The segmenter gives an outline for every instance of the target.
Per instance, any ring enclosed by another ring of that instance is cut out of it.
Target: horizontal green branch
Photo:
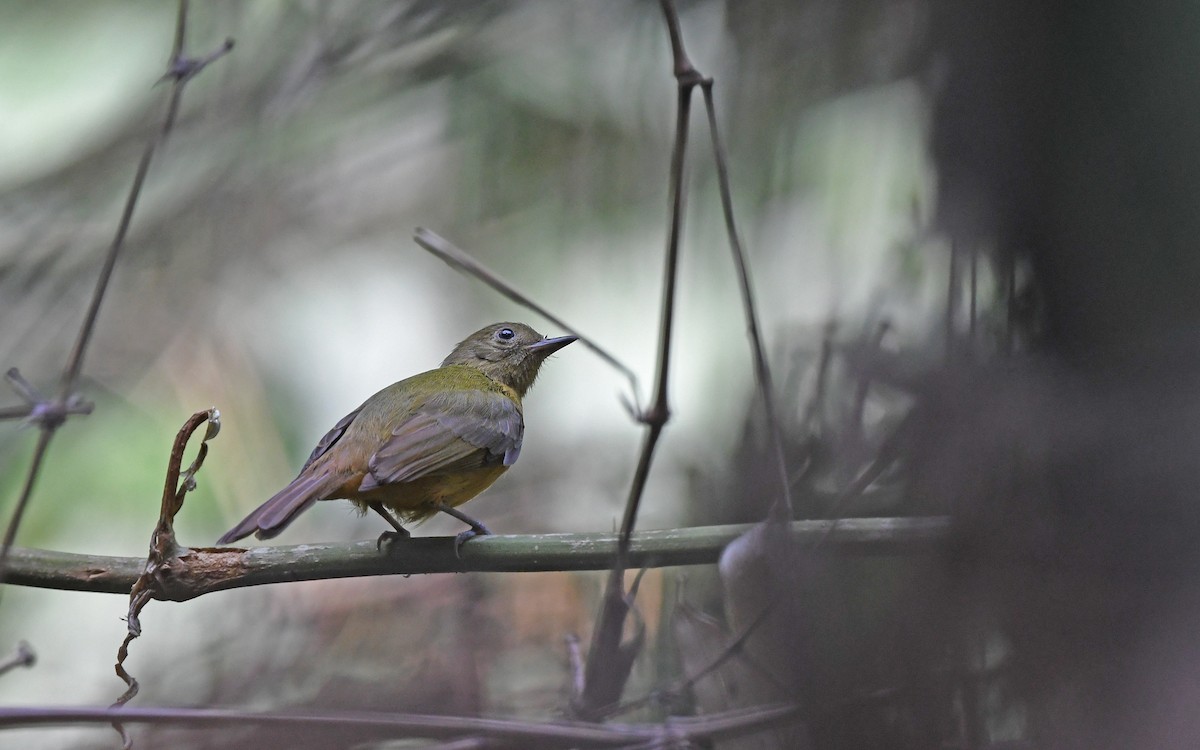
[[[375,540],[350,543],[241,548],[183,548],[162,572],[158,598],[181,601],[212,591],[281,582],[363,576],[481,571],[512,572],[599,570],[611,568],[618,540],[614,533],[597,534],[557,534],[480,537],[466,543],[457,558],[452,537],[415,537],[378,552]],[[797,521],[790,528],[796,541],[821,544],[832,552],[854,555],[888,555],[927,552],[938,548],[950,529],[945,517],[841,519],[830,532],[831,521]],[[144,558],[91,555],[13,547],[5,583],[34,587],[121,594],[127,594],[145,565]],[[629,562],[630,568],[671,566],[715,563],[725,546],[754,526],[728,525],[637,532],[633,537]]]

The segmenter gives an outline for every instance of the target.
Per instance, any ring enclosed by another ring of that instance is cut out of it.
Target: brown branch
[[[139,614],[158,591],[162,574],[178,555],[179,547],[176,541],[173,524],[176,515],[182,507],[186,493],[195,488],[195,475],[203,464],[208,452],[207,442],[216,437],[220,429],[220,416],[215,407],[193,414],[178,432],[170,455],[161,503],[159,520],[152,534],[148,556],[143,570],[131,587],[127,623],[127,634],[119,648],[115,671],[127,686],[126,691],[112,704],[113,708],[124,706],[138,694],[139,683],[124,667],[130,643],[141,635]],[[206,433],[200,444],[197,455],[186,471],[181,471],[183,456],[190,438],[201,425],[206,425]],[[114,722],[114,727],[121,735],[126,748],[131,747],[131,740],[123,726]]]

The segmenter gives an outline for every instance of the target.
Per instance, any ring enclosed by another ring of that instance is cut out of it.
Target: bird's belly
[[[493,484],[508,467],[500,465],[492,467],[455,472],[450,474],[425,476],[415,480],[388,485],[365,492],[355,494],[349,498],[364,511],[368,502],[379,501],[387,508],[399,514],[405,522],[423,521],[439,512],[431,506],[441,503],[454,507],[470,500]]]

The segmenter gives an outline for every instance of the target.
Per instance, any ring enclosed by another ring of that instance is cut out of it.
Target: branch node
[[[706,77],[691,65],[690,61],[685,61],[686,65],[683,69],[676,68],[674,74],[678,87],[692,87],[699,86],[707,88],[706,84],[711,85],[712,79]]]
[[[646,425],[661,428],[669,421],[671,414],[669,407],[666,403],[656,403],[641,413],[638,417],[639,422]]]
[[[21,427],[36,425],[48,430],[55,430],[65,422],[68,415],[75,414],[91,414],[95,405],[77,393],[72,393],[64,400],[48,399],[14,367],[5,372],[5,379],[13,390],[30,407],[24,412],[17,411],[6,413],[8,417],[17,417],[22,419]]]
[[[197,58],[187,56],[180,54],[174,56],[168,65],[168,69],[160,81],[172,80],[182,83],[187,81],[194,77],[210,64],[230,52],[235,47],[235,41],[231,38],[227,38],[217,49],[205,56]]]

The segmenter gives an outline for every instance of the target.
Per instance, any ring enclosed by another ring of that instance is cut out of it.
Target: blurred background
[[[748,252],[800,517],[952,514],[958,534],[930,554],[849,560],[767,537],[744,537],[717,568],[651,570],[637,600],[649,634],[625,696],[643,696],[709,660],[771,600],[776,603],[745,653],[687,691],[667,691],[618,721],[798,699],[809,720],[797,730],[725,743],[720,747],[1192,747],[1200,729],[1187,707],[1195,696],[1194,463],[1196,272],[1200,11],[1168,3],[1064,5],[906,0],[817,0],[805,3],[681,1],[682,33],[695,66],[713,78],[738,219]],[[493,320],[521,320],[552,336],[562,332],[428,255],[410,240],[418,225],[442,234],[635,368],[647,390],[654,372],[675,96],[666,31],[657,3],[516,1],[285,3],[196,3],[189,20],[189,51],[201,55],[232,36],[237,48],[190,83],[177,127],[154,161],[84,366],[84,390],[97,409],[59,431],[18,538],[19,546],[119,555],[146,553],[173,433],[194,410],[218,406],[224,427],[175,526],[183,545],[204,546],[290,479],[325,429],[380,387],[438,364],[460,338]],[[147,608],[127,666],[143,685],[134,705],[349,708],[543,718],[562,716],[570,679],[563,637],[589,637],[604,574],[537,573],[342,580],[252,588]],[[38,1],[0,5],[0,362],[51,392],[69,352],[145,142],[160,123],[176,8],[171,3]],[[688,196],[668,424],[639,519],[640,529],[759,521],[780,492],[764,432],[702,113],[696,108],[687,169]],[[642,435],[621,404],[626,381],[581,346],[554,356],[528,399],[521,463],[468,509],[498,533],[611,531],[619,521]],[[125,598],[8,587],[0,611],[0,650],[29,639],[39,664],[0,678],[0,704],[108,704],[124,689],[110,668],[124,631]],[[138,729],[148,747],[372,746],[377,736]],[[374,539],[382,524],[331,502],[304,514],[277,543]],[[0,508],[7,519],[28,467],[35,431],[0,429]],[[4,732],[12,747],[114,747],[116,735],[102,728]],[[454,534],[459,526],[436,518],[417,533]]]

